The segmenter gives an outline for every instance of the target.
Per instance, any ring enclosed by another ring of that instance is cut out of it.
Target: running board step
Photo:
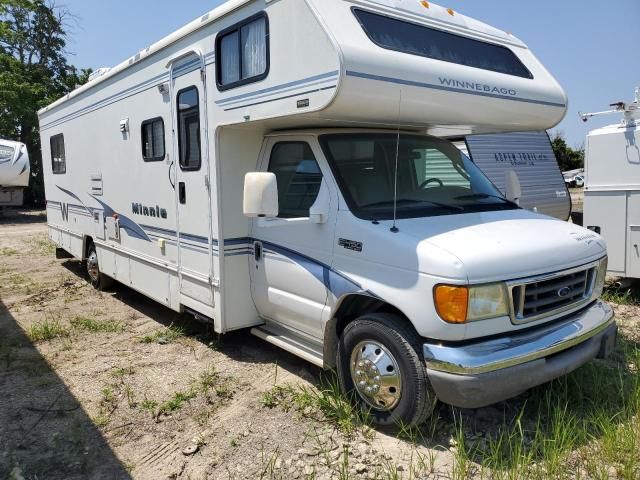
[[[310,341],[299,335],[287,329],[270,324],[256,327],[251,330],[252,334],[299,357],[319,367],[324,367],[323,356],[321,345]]]

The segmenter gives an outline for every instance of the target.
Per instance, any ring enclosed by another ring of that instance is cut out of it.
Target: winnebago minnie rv
[[[23,202],[23,189],[29,186],[30,169],[29,158],[26,146],[19,142],[0,139],[0,208],[11,206],[22,206]]]
[[[520,40],[499,30],[427,2],[379,0],[231,0],[39,112],[45,167],[49,236],[61,248],[86,262],[89,279],[98,288],[115,279],[177,311],[188,311],[211,322],[216,333],[251,328],[254,334],[323,368],[337,368],[343,386],[381,425],[399,421],[416,425],[429,415],[437,399],[461,407],[477,407],[508,398],[574,369],[611,349],[616,331],[611,308],[599,300],[606,267],[606,246],[592,231],[522,209],[503,196],[472,162],[444,137],[551,128],[565,116],[567,99],[561,87]],[[511,175],[506,190],[510,200],[520,196],[516,175]]]
[[[621,102],[612,105],[613,110],[582,115],[584,122],[596,115],[615,113],[621,113],[623,117],[621,122],[591,131],[587,136],[585,154],[584,225],[603,236],[607,243],[609,254],[608,270],[611,275],[629,278],[640,278],[640,88],[636,88],[635,101],[629,105]]]

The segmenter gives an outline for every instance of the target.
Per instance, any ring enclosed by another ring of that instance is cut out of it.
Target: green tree
[[[565,171],[579,169],[584,167],[584,159],[585,153],[583,148],[574,149],[568,146],[560,131],[553,134],[552,143],[553,150],[559,165],[561,171]]]
[[[67,43],[66,22],[70,17],[69,12],[44,0],[0,0],[0,136],[21,141],[26,144],[30,154],[32,177],[26,196],[27,204],[42,205],[44,201],[44,190],[41,153],[37,111],[86,82],[91,71],[77,69],[66,61],[66,48]]]

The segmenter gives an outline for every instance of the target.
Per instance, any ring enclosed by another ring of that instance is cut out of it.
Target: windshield
[[[393,218],[396,150],[398,154],[397,201],[397,218],[413,218],[436,215],[518,208],[515,204],[506,200],[475,164],[451,143],[434,137],[402,134],[398,143],[396,133],[358,133],[354,134],[333,134],[320,136],[320,142],[351,211],[360,218],[375,220],[388,220]]]

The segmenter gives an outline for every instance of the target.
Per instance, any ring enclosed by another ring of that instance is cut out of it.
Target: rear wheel
[[[346,327],[340,339],[337,362],[339,379],[343,390],[352,395],[355,401],[365,410],[369,411],[373,422],[382,426],[398,425],[415,426],[425,421],[432,413],[436,403],[436,397],[428,379],[420,351],[421,343],[418,334],[398,316],[387,314],[370,314],[359,318]]]
[[[88,249],[86,264],[86,271],[90,282],[93,287],[99,290],[103,290],[110,287],[114,283],[113,279],[102,273],[100,271],[97,253],[95,246],[92,242]]]

